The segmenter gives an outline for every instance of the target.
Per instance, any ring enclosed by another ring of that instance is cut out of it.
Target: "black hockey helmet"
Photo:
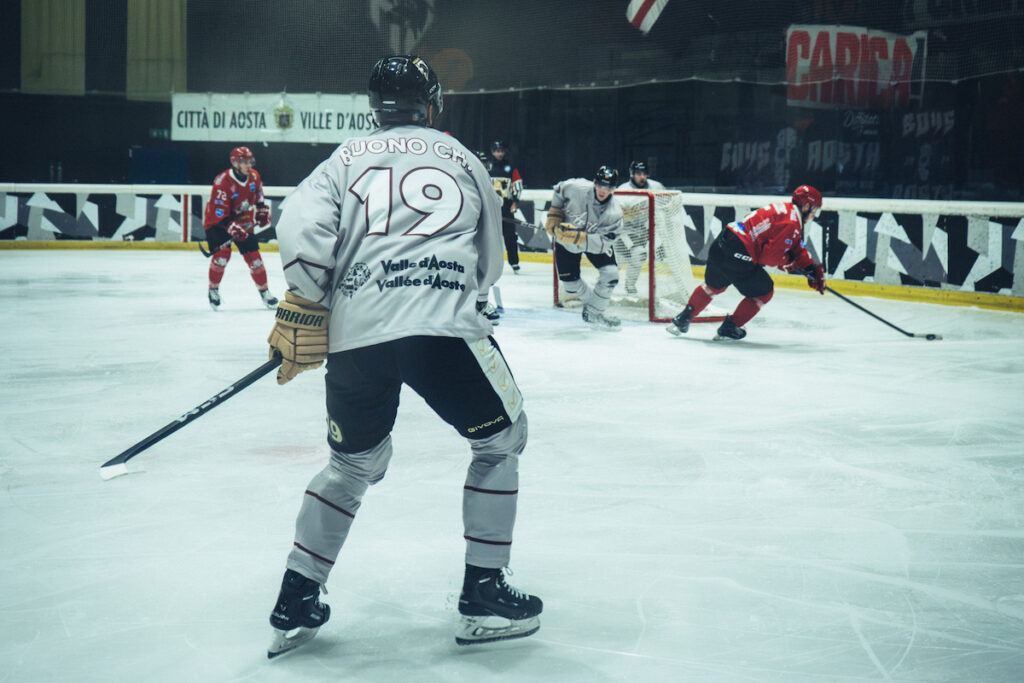
[[[631,176],[640,173],[647,175],[649,174],[648,169],[646,162],[640,161],[633,161],[629,167],[629,172]]]
[[[433,104],[435,120],[444,108],[440,84],[435,73],[425,61],[417,56],[402,55],[383,58],[376,63],[371,72],[368,85],[369,105],[378,126],[408,123],[428,125],[428,107]]]
[[[507,151],[508,148],[502,140],[494,140],[491,145],[491,152],[502,151]]]
[[[617,170],[610,166],[606,165],[602,165],[597,171],[594,178],[595,184],[613,187],[617,184],[618,176]]]

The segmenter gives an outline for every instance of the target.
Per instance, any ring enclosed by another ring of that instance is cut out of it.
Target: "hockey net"
[[[623,210],[623,231],[615,243],[615,255],[619,268],[619,281],[612,294],[609,312],[624,319],[667,323],[685,307],[695,286],[685,228],[693,223],[685,212],[682,193],[677,191],[620,191],[614,193]],[[554,305],[566,308],[580,307],[582,302],[565,291],[558,278],[556,265],[554,280]],[[581,260],[581,276],[592,289],[597,279],[597,271],[584,256]],[[691,322],[722,322],[725,313],[709,307],[700,317],[694,318]]]

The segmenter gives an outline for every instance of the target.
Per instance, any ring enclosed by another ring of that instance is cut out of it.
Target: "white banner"
[[[375,129],[366,95],[302,94],[245,94],[186,93],[172,95],[171,139],[177,141],[219,141],[244,143],[275,142],[318,143],[341,143],[351,136],[365,134]]]

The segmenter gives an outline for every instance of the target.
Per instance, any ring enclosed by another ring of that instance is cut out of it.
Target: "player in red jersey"
[[[235,243],[249,267],[251,276],[259,291],[263,302],[269,308],[276,308],[278,301],[269,291],[266,271],[260,254],[258,241],[254,234],[254,224],[264,228],[270,224],[270,208],[265,204],[261,175],[253,168],[255,160],[249,147],[241,146],[233,149],[230,154],[231,167],[218,175],[214,181],[210,199],[205,209],[204,224],[209,250],[218,249],[211,256],[209,271],[209,302],[213,310],[218,310],[221,302],[219,286],[231,254],[231,242]]]
[[[714,297],[734,285],[745,297],[719,327],[717,337],[739,340],[746,335],[744,327],[774,295],[774,283],[764,267],[776,267],[786,272],[797,272],[806,275],[810,287],[824,295],[826,284],[823,266],[814,262],[803,242],[803,226],[813,219],[822,206],[822,196],[818,190],[808,185],[802,185],[794,191],[791,202],[773,203],[747,214],[742,220],[727,224],[710,248],[704,282],[694,290],[686,306],[666,329],[672,334],[677,335],[687,332],[691,319],[702,311]]]

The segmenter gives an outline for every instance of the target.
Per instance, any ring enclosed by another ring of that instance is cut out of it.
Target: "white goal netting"
[[[609,312],[624,319],[668,322],[685,306],[696,283],[693,276],[685,228],[693,223],[684,210],[682,193],[677,191],[642,192],[637,191],[616,191],[615,195],[623,210],[624,219],[622,232],[615,244],[615,255],[619,268],[619,281],[613,292]],[[554,282],[554,304],[560,307],[579,307],[581,302],[565,292],[556,275]],[[591,287],[597,280],[597,271],[584,256],[581,261],[581,276]]]

